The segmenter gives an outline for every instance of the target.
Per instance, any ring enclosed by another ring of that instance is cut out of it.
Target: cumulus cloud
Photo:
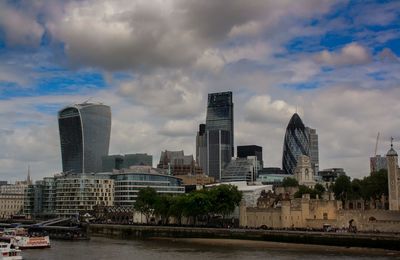
[[[369,50],[361,45],[356,43],[352,43],[345,46],[338,52],[330,52],[325,50],[318,54],[315,58],[316,61],[325,64],[335,66],[358,65],[369,63],[371,60],[371,56]]]
[[[160,129],[159,133],[163,135],[174,137],[183,136],[189,136],[193,137],[196,132],[197,128],[197,126],[196,121],[192,120],[170,120],[166,122],[166,124]]]
[[[30,14],[26,12],[21,11],[3,2],[0,2],[0,26],[4,31],[7,45],[12,47],[19,46],[30,46],[35,47],[39,46],[44,30],[43,26],[38,23],[35,16]]]
[[[284,123],[286,119],[296,112],[296,108],[290,105],[282,100],[272,100],[270,96],[265,95],[263,96],[255,96],[249,99],[247,103],[244,105],[245,117],[246,120],[255,123],[267,124],[271,123],[273,124],[280,123]]]
[[[179,72],[169,72],[159,71],[161,72],[148,75],[142,75],[132,81],[124,82],[119,88],[119,94],[134,103],[143,105],[153,110],[155,114],[160,116],[181,117],[189,117],[197,114],[202,103],[203,94],[201,90],[202,86],[190,79],[190,77],[183,73]]]

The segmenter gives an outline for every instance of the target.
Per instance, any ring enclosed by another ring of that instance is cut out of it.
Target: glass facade
[[[310,155],[309,136],[301,119],[297,113],[295,113],[290,120],[286,130],[284,141],[282,163],[282,167],[283,171],[287,174],[294,174],[294,170],[297,164],[298,157],[301,155],[311,156]]]
[[[115,155],[102,156],[102,171],[105,172],[111,172],[115,170],[127,169],[132,166],[152,166],[152,155],[137,153],[137,154]]]
[[[126,173],[112,174],[111,177],[114,181],[115,189],[114,196],[114,200],[115,206],[131,206],[135,203],[138,193],[141,188],[150,187],[154,188],[158,193],[177,194],[181,194],[185,192],[184,186],[181,186],[181,179],[172,176],[153,173],[147,172],[135,172],[133,173]]]
[[[306,127],[306,130],[309,136],[309,142],[310,156],[311,166],[313,170],[315,175],[318,173],[319,169],[319,153],[318,136],[316,132],[316,129],[311,129],[313,128]]]
[[[231,152],[230,133],[229,131],[221,130],[212,130],[207,132],[207,139],[208,143],[207,148],[208,164],[208,168],[207,170],[208,176],[213,177],[217,181],[221,180],[222,171],[229,163],[231,160]]]
[[[108,154],[111,126],[111,112],[110,107],[102,104],[84,103],[62,109],[58,115],[61,148],[62,158],[63,172],[83,173],[98,172],[102,171],[102,157]]]
[[[234,155],[234,130],[233,132],[234,124],[233,106],[232,97],[232,92],[223,92],[219,93],[214,93],[208,94],[208,103],[206,121],[206,131],[215,130],[224,130],[229,132],[229,141],[231,152],[231,157],[235,156]]]

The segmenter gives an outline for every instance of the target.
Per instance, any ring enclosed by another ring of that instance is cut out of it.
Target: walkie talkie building
[[[67,107],[59,111],[58,118],[63,172],[84,173],[97,172],[101,172],[102,168],[102,157],[108,155],[111,127],[111,111],[110,107],[102,104],[92,103],[82,103]]]
[[[294,170],[297,164],[298,156],[302,155],[310,156],[309,135],[301,119],[297,113],[295,113],[290,120],[286,130],[284,141],[283,151],[282,166],[283,171],[287,174],[294,174]]]

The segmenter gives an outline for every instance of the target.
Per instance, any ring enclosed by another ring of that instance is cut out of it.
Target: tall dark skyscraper
[[[199,167],[200,166],[203,170],[203,172],[207,174],[208,165],[207,152],[207,135],[205,129],[205,124],[200,124],[199,127],[199,131],[197,132],[196,141],[196,161]]]
[[[309,137],[309,145],[310,159],[311,165],[314,171],[314,174],[317,175],[319,170],[319,152],[318,135],[316,131],[316,129],[313,129],[309,127],[306,127],[306,132],[308,133]]]
[[[102,104],[88,103],[82,103],[67,107],[59,111],[58,118],[60,138],[62,159],[63,172],[86,173],[102,171],[102,157],[108,155],[111,127],[111,111],[110,107]]]
[[[298,156],[303,155],[310,156],[309,134],[306,129],[301,119],[297,113],[295,113],[290,120],[286,130],[284,141],[283,149],[282,166],[283,171],[287,174],[294,174],[294,170],[297,164]]]
[[[255,145],[245,145],[241,146],[237,146],[237,157],[240,158],[245,158],[248,156],[256,156],[257,160],[261,163],[262,166],[263,162],[263,154],[262,147]]]
[[[202,140],[207,142],[207,159],[206,170],[203,169],[209,176],[214,177],[216,181],[220,180],[221,172],[230,161],[234,154],[234,134],[233,130],[234,126],[232,92],[223,92],[219,93],[212,93],[208,95],[208,101],[206,123],[204,136]],[[200,128],[199,134],[202,132]]]
[[[206,121],[206,131],[213,130],[222,130],[229,131],[230,133],[231,157],[235,156],[234,155],[234,117],[232,96],[232,92],[228,91],[230,92],[226,92],[214,93],[208,94],[208,103]]]

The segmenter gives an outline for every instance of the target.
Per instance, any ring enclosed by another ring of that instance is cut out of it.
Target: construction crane
[[[379,141],[380,133],[379,131],[377,135],[375,148],[374,157],[378,156],[377,155],[378,143]]]

